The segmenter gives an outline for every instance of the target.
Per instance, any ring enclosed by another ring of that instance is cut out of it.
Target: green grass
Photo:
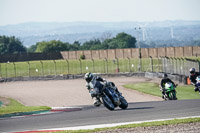
[[[188,123],[193,123],[200,122],[200,118],[188,118],[186,119],[178,119],[170,120],[162,121],[150,122],[146,122],[138,124],[131,124],[119,126],[107,128],[99,128],[91,130],[77,130],[71,131],[73,130],[60,131],[54,132],[57,133],[89,133],[101,131],[111,130],[118,129],[129,128],[144,127],[156,126],[171,125],[179,124]]]
[[[27,112],[37,111],[48,110],[52,108],[45,106],[25,106],[13,99],[9,98],[8,100],[10,101],[8,105],[4,106],[1,106],[0,109],[0,116],[6,114],[14,113]]]
[[[148,83],[144,82],[146,83],[129,84],[124,85],[124,87],[131,89],[136,90],[140,92],[152,95],[161,97],[162,95],[158,84],[154,83]],[[194,87],[191,85],[185,85],[183,86],[179,86],[176,88],[177,94],[177,96],[178,100],[189,99],[200,99],[200,96],[198,92],[194,92]]]

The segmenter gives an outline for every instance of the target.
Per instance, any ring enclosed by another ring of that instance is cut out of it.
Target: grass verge
[[[9,98],[6,100],[9,100],[9,104],[8,104],[5,106],[1,106],[0,109],[0,116],[2,115],[14,113],[28,112],[39,111],[52,109],[50,107],[46,106],[25,106],[20,103],[17,101],[13,99]]]
[[[57,133],[89,133],[103,131],[110,130],[130,128],[143,127],[157,126],[170,125],[180,124],[187,123],[191,123],[200,122],[200,118],[188,118],[186,119],[177,119],[162,121],[151,122],[147,122],[136,124],[131,124],[119,126],[106,128],[99,128],[91,130],[77,130],[71,131],[73,130],[60,131],[54,132]]]
[[[144,82],[146,83],[129,84],[123,85],[126,89],[127,88],[139,91],[140,92],[152,95],[161,97],[162,96],[161,92],[159,88],[159,85],[155,83],[148,83]],[[200,99],[200,96],[198,92],[194,92],[194,87],[191,85],[185,85],[183,86],[178,86],[176,89],[177,94],[177,98],[180,100],[187,99]]]

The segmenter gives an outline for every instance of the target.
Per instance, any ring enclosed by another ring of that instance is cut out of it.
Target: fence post
[[[152,56],[148,56],[150,57],[151,68],[151,72],[153,72],[153,61]]]
[[[141,68],[142,64],[141,59],[141,48],[139,48],[139,58],[138,71],[141,72]]]
[[[178,60],[179,59],[175,58],[176,62],[176,74],[178,74]]]
[[[165,62],[165,57],[161,57],[162,61],[162,72],[165,72],[166,74]]]
[[[166,61],[166,67],[165,65],[166,69],[166,73],[171,73],[170,66],[170,58],[169,57],[165,57]]]
[[[176,73],[173,71],[175,70],[174,65],[175,67],[174,63],[174,59],[175,58],[171,57],[171,61],[172,65],[171,70],[172,68],[172,74]]]
[[[131,58],[127,57],[128,59],[129,68],[129,72],[131,72],[130,59]]]
[[[6,79],[8,76],[7,65],[9,62],[7,62],[6,65]]]
[[[181,64],[180,62],[181,65],[181,69],[180,67],[181,71],[181,75],[184,75],[184,62],[183,58],[180,58]]]
[[[105,64],[106,69],[106,73],[108,73],[108,65],[107,58],[105,58],[106,66]]]
[[[82,64],[81,59],[79,59],[80,65],[80,71],[82,75]]]
[[[120,72],[119,65],[119,61],[117,57],[116,56],[117,63],[117,67],[116,72]]]
[[[56,66],[56,62],[57,61],[53,60],[54,64],[54,73],[56,77],[57,75],[56,69],[57,70]]]
[[[198,59],[197,61],[199,69],[199,73],[200,71],[200,61]]]
[[[105,61],[103,59],[103,65],[104,73],[106,73],[105,70]]]
[[[30,64],[28,60],[27,64],[28,62],[28,68],[29,78],[31,76],[30,73]]]
[[[67,66],[67,71],[69,75],[69,62],[66,58]]]
[[[13,62],[15,74],[15,78],[16,76],[16,67],[14,62]]]
[[[181,75],[182,71],[181,73],[181,67],[182,69],[181,64],[181,60],[182,59],[178,58],[178,67],[179,73],[177,74]]]
[[[162,64],[163,66],[162,57],[162,56],[159,56],[159,72],[163,72],[162,67],[163,69]]]
[[[182,59],[182,65],[183,71],[183,75],[186,75],[185,68],[185,59],[184,58],[180,58]]]
[[[0,64],[0,77],[2,77],[2,73],[1,66],[1,62]]]
[[[93,64],[93,73],[95,73],[95,68],[94,63],[94,59],[91,59]]]
[[[42,67],[42,76],[44,76],[43,66],[43,62],[40,60]]]

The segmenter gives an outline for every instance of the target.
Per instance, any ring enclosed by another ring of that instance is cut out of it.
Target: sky
[[[30,22],[71,22],[78,21],[101,22],[110,22],[133,21],[153,21],[176,20],[200,20],[200,0],[0,0],[0,26],[12,24],[16,24]]]

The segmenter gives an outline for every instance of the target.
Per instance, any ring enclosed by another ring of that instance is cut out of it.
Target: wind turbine
[[[173,26],[177,25],[176,24],[176,23],[171,24],[173,23],[169,21],[168,24],[169,22],[170,28],[170,33],[171,39],[174,39],[174,31]]]
[[[172,24],[170,24],[171,34],[171,39],[175,38],[174,37],[174,33]]]
[[[138,24],[141,28],[142,29],[142,33],[143,41],[145,41],[147,36],[146,27],[148,23],[143,24],[145,25],[139,24]]]

